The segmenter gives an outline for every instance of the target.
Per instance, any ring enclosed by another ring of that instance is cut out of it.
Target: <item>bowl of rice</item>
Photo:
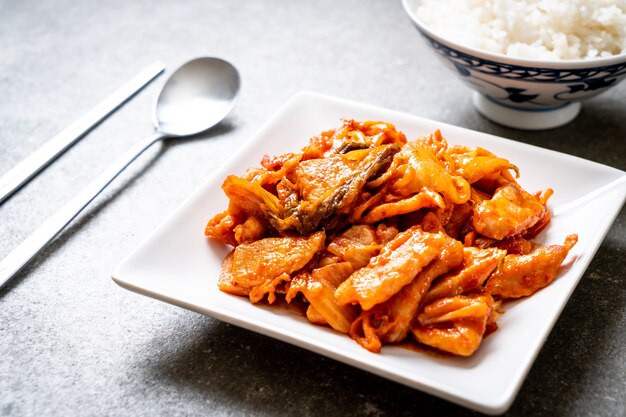
[[[473,102],[481,114],[499,124],[522,129],[547,129],[561,126],[573,120],[580,111],[581,101],[606,91],[626,77],[626,0],[402,0],[404,8],[419,32],[441,60],[467,85],[474,90]]]

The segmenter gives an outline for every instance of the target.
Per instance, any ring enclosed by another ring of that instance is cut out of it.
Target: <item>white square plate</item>
[[[217,170],[214,176],[183,204],[126,259],[118,266],[113,275],[115,282],[124,288],[234,324],[307,349],[473,409],[490,414],[503,413],[510,406],[535,358],[559,315],[617,215],[626,197],[626,172],[567,155],[477,132],[405,114],[308,92],[293,97],[241,152]],[[359,120],[379,120],[391,122],[411,140],[440,128],[449,143],[484,147],[498,155],[507,158],[520,168],[522,185],[531,192],[551,187],[555,192],[549,203],[554,215],[552,223],[537,239],[543,243],[562,243],[567,234],[577,233],[579,238],[558,277],[551,285],[528,298],[508,304],[506,313],[499,320],[499,329],[484,340],[478,351],[471,358],[440,358],[399,347],[385,346],[380,354],[370,353],[346,336],[270,306],[252,305],[246,298],[229,295],[219,291],[216,284],[222,260],[231,248],[205,239],[203,232],[208,219],[228,206],[220,185],[228,174],[242,174],[246,168],[259,165],[263,154],[275,155],[298,150],[307,144],[310,137],[339,126],[343,118]]]

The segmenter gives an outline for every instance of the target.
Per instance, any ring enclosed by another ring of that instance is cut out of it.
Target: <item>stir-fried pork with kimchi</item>
[[[529,296],[553,282],[578,235],[565,236],[563,245],[540,246],[530,241],[549,224],[551,216],[546,204],[553,190],[525,191],[518,183],[519,170],[510,162],[484,149],[449,145],[439,132],[410,141],[390,123],[346,120],[341,127],[315,136],[300,152],[264,157],[259,167],[250,169],[242,176],[228,175],[222,187],[229,199],[229,207],[208,221],[205,236],[235,247],[223,263],[218,285],[223,292],[248,297],[250,301],[274,303],[279,296],[290,303],[297,299],[305,305],[308,320],[346,334],[371,352],[379,352],[384,344],[401,342],[409,339],[457,355],[468,356],[477,351],[488,329],[495,329],[498,316],[502,313],[502,300]]]

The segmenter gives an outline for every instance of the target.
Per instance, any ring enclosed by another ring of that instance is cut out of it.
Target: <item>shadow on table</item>
[[[193,390],[208,398],[217,399],[222,406],[230,408],[234,415],[319,416],[415,416],[426,410],[437,410],[437,416],[471,416],[476,414],[447,402],[299,348],[258,334],[207,318],[194,332],[186,344],[179,344],[178,350],[140,365],[146,373],[146,380],[157,380],[171,384],[179,390]],[[153,340],[158,345],[167,343],[161,340]]]
[[[186,336],[167,334],[154,339],[146,351],[172,345],[171,340],[184,338],[169,352],[139,365],[147,381],[157,380],[183,391],[189,390],[208,398],[216,399],[226,407],[231,404],[235,414],[257,415],[330,416],[407,416],[426,415],[449,416],[471,416],[479,414],[445,401],[282,342],[208,318],[199,317],[196,327],[188,330],[189,322],[172,325],[178,332],[185,326]],[[619,404],[608,404],[601,389],[587,385],[591,377],[599,369],[610,365],[611,358],[605,351],[606,341],[618,334],[623,324],[617,312],[624,311],[626,296],[620,289],[620,281],[598,278],[597,270],[610,260],[620,259],[620,250],[605,243],[572,297],[524,384],[520,394],[506,416],[555,416],[582,415],[609,407],[618,408]],[[614,377],[603,377],[603,381],[620,381],[618,368]],[[616,266],[625,269],[624,262]],[[601,306],[610,301],[607,308]]]

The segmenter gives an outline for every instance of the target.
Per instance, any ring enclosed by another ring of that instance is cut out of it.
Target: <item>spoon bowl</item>
[[[239,73],[233,65],[223,59],[211,57],[205,57],[192,60],[186,63],[170,76],[154,103],[152,115],[154,125],[157,131],[167,136],[188,136],[200,133],[216,125],[228,115],[236,103],[241,84]]]

